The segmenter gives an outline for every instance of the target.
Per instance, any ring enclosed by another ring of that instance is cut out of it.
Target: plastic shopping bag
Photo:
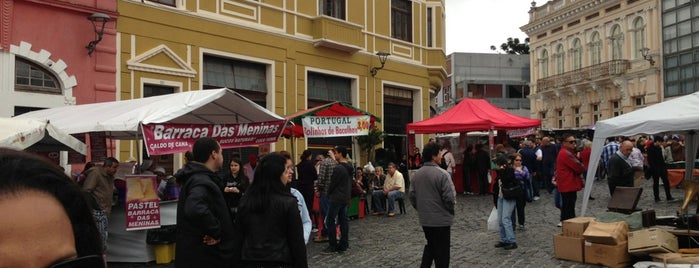
[[[487,230],[490,231],[498,231],[499,229],[498,213],[496,208],[494,206],[487,221]]]

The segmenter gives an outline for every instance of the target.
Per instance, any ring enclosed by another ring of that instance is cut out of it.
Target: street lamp
[[[649,54],[650,49],[646,47],[644,47],[639,50],[641,53],[641,54],[645,60],[649,61],[650,65],[653,66],[655,62],[651,56]]]
[[[374,76],[377,74],[378,70],[383,69],[385,63],[387,59],[387,58],[390,54],[389,52],[381,50],[382,51],[378,51],[376,54],[379,58],[381,65],[380,67],[372,67],[372,69],[370,71],[371,75]]]
[[[104,32],[105,24],[112,19],[107,14],[99,13],[94,13],[87,18],[92,22],[94,31],[97,37],[95,40],[89,42],[89,43],[86,47],[88,51],[88,56],[90,56],[94,51],[97,44],[102,40]],[[101,26],[97,25],[101,24]]]

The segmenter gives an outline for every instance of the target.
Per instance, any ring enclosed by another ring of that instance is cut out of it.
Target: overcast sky
[[[490,46],[494,45],[499,48],[500,44],[506,42],[508,37],[519,38],[522,42],[527,35],[518,28],[528,23],[529,17],[528,11],[531,6],[531,0],[446,0],[445,6],[446,12],[446,54],[457,52],[497,53],[490,50]],[[546,0],[536,0],[538,7],[547,2]]]

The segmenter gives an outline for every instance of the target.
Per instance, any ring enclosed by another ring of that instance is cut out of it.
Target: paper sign
[[[157,180],[155,175],[127,175],[125,179],[126,181],[126,231],[160,228],[160,209],[159,198],[157,192]]]

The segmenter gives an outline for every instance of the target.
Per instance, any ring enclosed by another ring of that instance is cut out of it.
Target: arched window
[[[545,48],[541,53],[541,57],[539,58],[540,74],[540,78],[545,78],[549,76],[549,61],[548,52]]]
[[[611,59],[613,60],[622,59],[623,36],[623,34],[619,25],[614,25],[611,30],[610,40],[611,44]]]
[[[562,44],[559,44],[556,49],[556,52],[554,56],[555,58],[555,68],[556,74],[561,74],[565,72],[565,51]]]
[[[55,75],[54,75],[46,69],[27,60],[17,57],[15,61],[15,90],[20,91],[41,93],[54,94],[62,94],[62,90]]]
[[[572,49],[572,65],[573,63],[572,69],[575,70],[582,68],[582,55],[583,51],[581,42],[579,38],[577,38],[573,40]]]
[[[597,32],[593,32],[591,36],[590,43],[589,42],[591,61],[591,65],[600,64],[601,62],[601,45],[602,45],[599,33]]]
[[[633,24],[634,27],[633,32],[634,30],[634,46],[633,50],[634,58],[635,59],[643,58],[642,57],[640,50],[644,47],[645,47],[646,39],[646,35],[645,33],[646,29],[645,24],[643,18],[640,17],[635,20]]]

